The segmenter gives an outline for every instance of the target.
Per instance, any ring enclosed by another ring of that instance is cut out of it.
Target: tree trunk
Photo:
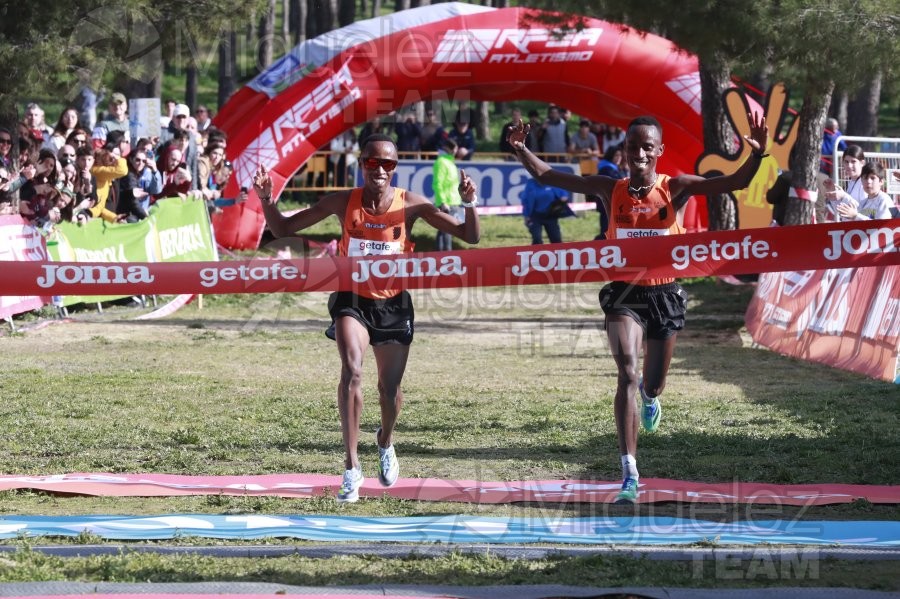
[[[705,151],[729,156],[736,152],[735,141],[735,133],[729,123],[723,100],[723,92],[731,86],[731,72],[725,61],[719,57],[714,57],[710,60],[701,61],[699,70],[701,85],[701,105]],[[709,230],[732,230],[738,228],[738,215],[735,198],[729,194],[707,196]]]
[[[292,45],[291,42],[291,0],[282,0],[282,16],[280,33],[285,50],[289,51]]]
[[[338,4],[338,0],[308,0],[307,6],[308,10],[308,14],[306,30],[307,38],[310,39],[331,31],[335,28]]]
[[[799,115],[798,136],[792,152],[792,183],[794,187],[817,192],[817,176],[819,171],[821,148],[824,126],[834,87],[834,81],[820,81],[815,85],[809,85],[806,89],[814,89],[813,93],[805,92]],[[816,203],[796,198],[788,198],[784,225],[811,224],[816,210],[816,206],[824,202],[824,194],[820,194]]]
[[[18,129],[17,125],[21,118],[15,96],[12,94],[0,93],[0,127],[6,128],[11,134],[13,145],[10,153],[15,157],[18,146]]]
[[[257,69],[261,72],[271,65],[273,60],[273,46],[275,27],[276,0],[267,0],[259,22],[258,39]]]
[[[219,44],[219,75],[218,98],[218,106],[223,106],[235,90],[237,78],[236,75],[236,56],[237,36],[234,30],[223,31]]]
[[[883,74],[879,71],[858,93],[848,105],[846,129],[845,133],[848,135],[873,137],[878,135],[878,116],[882,84]]]
[[[254,31],[254,25],[253,25],[256,20],[256,12],[257,11],[253,10],[246,24],[244,32],[245,39],[247,44],[250,45],[253,43]]]
[[[492,141],[492,138],[490,130],[490,106],[489,102],[480,101],[476,103],[476,110],[479,112],[480,116],[476,133],[477,138],[486,141]]]
[[[350,25],[356,21],[356,0],[339,0],[338,13],[338,23],[339,27],[344,27]]]
[[[293,45],[296,45],[306,40],[307,0],[289,0],[290,4],[289,22]]]
[[[381,0],[372,0],[372,18],[380,16],[381,10]]]
[[[186,67],[185,88],[185,103],[190,107],[192,111],[196,110],[198,102],[197,100],[198,90],[198,70],[195,64],[192,62]]]
[[[321,9],[317,0],[303,0],[306,5],[305,34],[307,40],[310,40],[314,38],[319,34],[318,27],[318,21],[317,14]]]
[[[410,8],[410,0],[395,0],[395,12],[400,12],[398,11],[406,10]]]
[[[848,95],[845,90],[835,89],[827,111],[826,117],[833,117],[837,119],[841,130],[846,132],[848,121]]]

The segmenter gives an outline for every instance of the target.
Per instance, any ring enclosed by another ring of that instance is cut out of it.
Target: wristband
[[[462,207],[467,208],[475,208],[477,205],[477,200],[478,200],[477,196],[473,196],[473,198],[471,202],[462,202]]]

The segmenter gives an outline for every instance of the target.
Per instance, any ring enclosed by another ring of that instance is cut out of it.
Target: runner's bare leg
[[[606,328],[609,345],[618,369],[616,393],[614,403],[615,420],[620,454],[636,456],[639,420],[635,397],[637,393],[639,381],[639,363],[643,337],[643,328],[630,316],[614,314],[606,316]]]
[[[398,344],[385,344],[373,347],[378,371],[378,382],[379,398],[381,409],[381,418],[382,436],[377,440],[379,447],[386,448],[392,444],[392,434],[404,400],[401,384],[407,363],[410,346]]]
[[[341,423],[342,434],[345,450],[345,469],[360,468],[357,450],[361,417],[363,408],[362,379],[363,358],[369,343],[368,331],[360,322],[348,315],[335,319],[335,335],[341,362],[341,373],[337,393],[337,400]]]

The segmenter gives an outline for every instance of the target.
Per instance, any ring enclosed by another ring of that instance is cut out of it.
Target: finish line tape
[[[673,277],[698,277],[750,273],[900,265],[897,240],[900,233],[900,219],[725,231],[616,240],[380,256],[261,260],[225,262],[137,263],[4,262],[0,295],[76,295],[316,292],[347,290],[416,289],[574,283]]]

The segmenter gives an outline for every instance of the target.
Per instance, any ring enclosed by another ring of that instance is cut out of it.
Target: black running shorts
[[[617,281],[609,284],[602,288],[599,294],[600,305],[606,315],[628,315],[642,325],[649,339],[663,340],[668,338],[684,328],[688,294],[677,282],[653,286],[642,286]]]
[[[414,325],[414,311],[411,297],[406,290],[391,298],[380,300],[363,297],[347,291],[340,291],[330,294],[328,306],[332,319],[332,324],[326,332],[326,336],[335,340],[334,320],[342,316],[349,316],[354,318],[367,328],[371,345],[392,344],[410,345],[413,339]]]

